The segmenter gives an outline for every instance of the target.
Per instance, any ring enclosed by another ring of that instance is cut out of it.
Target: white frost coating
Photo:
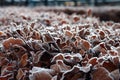
[[[52,75],[48,74],[53,72],[53,70],[42,68],[37,67],[33,67],[32,70],[30,70],[31,75],[29,75],[29,79],[31,80],[35,80],[36,78],[35,79],[36,76],[34,75],[39,74],[37,75],[44,74],[49,76],[46,76],[50,78],[50,76]],[[45,75],[43,75],[43,76],[44,76]],[[41,79],[40,78],[40,80],[41,80]]]
[[[33,67],[32,70],[30,70],[31,73],[42,72],[40,71],[52,72],[53,70],[43,68],[37,67]]]
[[[86,73],[90,71],[90,66],[91,68],[92,64],[88,64],[88,65],[84,67],[80,67],[80,71],[82,71]]]
[[[49,30],[54,31],[55,28],[53,27],[46,27],[46,30]]]
[[[75,54],[71,57],[75,57],[79,58],[80,62],[82,59],[82,57],[80,53],[77,53]]]
[[[90,67],[93,65],[90,64],[85,67],[79,67],[78,65],[76,66],[77,65],[73,66],[73,68],[69,70],[67,70],[67,71],[63,73],[62,78],[59,80],[63,80],[64,79],[64,75],[67,73],[72,71],[75,67],[79,69],[81,71],[85,72],[86,73],[90,71]]]
[[[59,80],[63,80],[64,79],[64,75],[67,73],[72,71],[75,67],[79,68],[79,66],[73,66],[73,68],[69,70],[67,70],[67,71],[63,73],[62,78]]]
[[[95,46],[93,49],[95,52],[100,51],[101,48],[100,44],[103,44],[105,43],[103,42],[101,42],[101,43]]]
[[[61,72],[64,72],[70,69],[70,66],[65,65],[62,60],[57,60],[56,63],[58,66]]]
[[[120,47],[117,47],[116,50],[117,50],[119,57],[120,55]]]
[[[64,55],[62,53],[58,53],[60,54],[55,55],[51,61],[52,62],[54,62],[56,58],[56,57],[61,56],[64,58]]]

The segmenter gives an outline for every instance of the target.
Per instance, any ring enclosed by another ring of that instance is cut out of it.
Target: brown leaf
[[[109,74],[109,72],[103,67],[101,67],[92,72],[92,80],[113,80],[113,79]]]
[[[34,28],[35,24],[36,23],[31,23],[30,27],[31,25],[31,28]]]
[[[80,51],[79,49],[79,53],[83,56],[85,55],[85,50],[81,49]]]
[[[81,69],[77,66],[74,66],[71,70],[67,71],[62,75],[62,79],[60,80],[78,80],[78,79],[83,77],[84,76],[82,71],[79,70]]]
[[[67,24],[67,21],[63,20],[62,20],[60,24],[62,25],[63,24]]]
[[[112,60],[111,60],[115,66],[118,66],[120,62],[120,58],[119,60],[120,57],[118,56],[114,56]]]
[[[92,66],[96,66],[94,65],[98,64],[98,62],[97,57],[95,57],[91,58],[88,62],[90,64],[92,64]]]
[[[101,39],[104,39],[105,38],[105,34],[104,31],[100,31],[99,34]]]
[[[6,58],[0,58],[0,66],[3,66],[9,63],[9,60]]]
[[[0,80],[6,80],[13,79],[13,74],[11,73],[4,76],[0,76]]]
[[[39,32],[35,31],[34,30],[32,37],[33,39],[40,40],[41,38],[41,36]]]
[[[54,78],[53,76],[51,80],[57,80],[57,76],[54,76]]]
[[[108,70],[110,72],[118,68],[110,61],[106,61],[101,65]]]
[[[19,65],[21,67],[23,67],[27,65],[28,61],[26,60],[28,60],[28,56],[26,52],[21,58]]]
[[[110,50],[109,53],[111,56],[117,56],[119,54],[113,50]]]
[[[3,45],[5,49],[9,49],[10,47],[11,46],[16,44],[19,45],[23,45],[24,44],[23,40],[22,40],[18,38],[15,38],[11,37],[7,39],[3,42]]]
[[[56,64],[58,64],[61,72],[63,71],[67,71],[67,70],[71,69],[71,67],[66,65],[67,64],[64,64],[62,60],[57,60]]]
[[[2,36],[6,34],[2,31],[0,31],[0,36]]]
[[[8,74],[12,71],[14,70],[14,66],[9,66],[5,65],[7,66],[2,67],[1,71],[1,75],[4,76],[7,74]]]
[[[80,18],[76,16],[77,17],[75,17],[72,19],[76,22],[80,20]]]
[[[62,42],[61,39],[58,39],[56,42],[57,44],[60,48],[61,49],[66,46],[66,43]]]
[[[89,61],[88,54],[86,54],[84,58],[83,57],[81,64],[83,65],[81,66],[86,66],[86,65],[88,62]]]
[[[21,80],[21,79],[24,75],[24,73],[21,68],[18,70],[17,77],[16,75],[17,80]]]
[[[117,69],[115,70],[110,73],[111,75],[114,79],[115,80],[119,80],[120,78],[119,70]]]
[[[89,50],[91,47],[90,43],[87,41],[82,39],[81,41],[82,45],[85,50]]]
[[[51,61],[52,62],[56,62],[58,60],[63,60],[64,59],[64,55],[60,53],[56,55],[55,55]]]
[[[67,30],[65,30],[65,36],[69,36],[67,37],[72,38],[73,37],[73,33]]]
[[[81,54],[77,53],[73,55],[72,56],[74,61],[76,62],[80,62],[82,59],[82,58]]]
[[[38,52],[34,53],[31,52],[33,60],[33,63],[38,63],[39,62],[42,51],[36,51]]]
[[[30,80],[51,80],[52,78],[52,77],[49,72],[50,71],[52,70],[48,69],[42,68],[33,67],[33,69],[31,71],[32,74],[29,75]]]
[[[28,51],[23,47],[19,45],[15,45],[17,44],[14,45],[11,47],[13,52],[17,57],[17,58],[21,59],[22,55],[26,53],[24,52]]]
[[[50,70],[51,69],[55,71],[55,73],[60,73],[60,68],[58,64],[54,64],[50,66]]]
[[[92,10],[90,9],[88,9],[87,14],[88,16],[92,15]]]
[[[46,26],[47,25],[51,25],[51,21],[47,19],[45,21]]]
[[[44,34],[45,38],[46,43],[47,42],[49,42],[53,41],[52,36],[49,34]]]

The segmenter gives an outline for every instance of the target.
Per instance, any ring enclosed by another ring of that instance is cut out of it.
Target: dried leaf
[[[119,70],[117,69],[113,71],[109,74],[115,79],[113,80],[119,80],[120,78]]]
[[[58,60],[63,60],[64,59],[64,55],[62,53],[58,53],[60,54],[55,55],[51,61],[52,62],[56,62]]]
[[[89,50],[91,47],[90,43],[87,41],[82,39],[81,42],[82,45],[85,50]]]
[[[4,35],[6,34],[2,31],[0,31],[0,36]]]
[[[36,67],[33,67],[31,71],[29,71],[33,74],[29,75],[29,79],[32,80],[51,80],[52,78],[52,77],[49,72],[50,71],[52,70],[48,69],[40,68]]]
[[[62,42],[61,39],[58,39],[56,42],[57,44],[60,48],[61,49],[66,46],[66,43]]]
[[[11,47],[14,54],[20,59],[21,59],[22,55],[26,53],[24,52],[28,51],[23,47],[15,44],[16,45],[14,45]]]
[[[110,61],[106,61],[101,65],[108,70],[110,72],[118,68]]]
[[[90,64],[92,64],[92,66],[96,66],[94,65],[98,64],[98,62],[97,57],[95,57],[91,58],[88,62]]]
[[[101,39],[104,39],[105,38],[105,34],[104,31],[100,31],[99,34]]]
[[[0,80],[8,80],[13,79],[13,74],[11,73],[9,74],[8,74],[4,76],[0,76]]]
[[[23,40],[22,40],[18,38],[15,38],[11,37],[7,39],[3,42],[3,45],[5,49],[9,49],[10,47],[11,46],[16,44],[19,45],[23,45],[24,44]]]
[[[82,78],[84,76],[82,71],[79,70],[81,69],[77,66],[75,66],[70,70],[65,72],[62,76],[61,80],[77,80],[78,78]]]
[[[18,70],[17,77],[16,75],[17,80],[21,80],[24,75],[24,73],[21,68]]]
[[[32,37],[33,39],[40,40],[41,38],[41,36],[39,32],[35,31],[34,30]]]
[[[0,58],[0,65],[1,67],[9,63],[9,60],[6,58]]]
[[[65,30],[65,36],[69,36],[67,37],[72,38],[73,37],[73,33],[67,30]]]
[[[80,20],[80,18],[76,16],[77,17],[75,17],[72,19],[76,22]]]
[[[26,60],[28,60],[28,56],[26,52],[21,58],[19,65],[21,67],[23,67],[27,65],[28,61]]]
[[[71,69],[71,67],[66,65],[67,64],[64,64],[62,60],[58,60],[57,59],[56,64],[58,64],[61,72],[67,71],[67,70]]]
[[[113,79],[109,74],[109,72],[103,67],[101,67],[92,72],[92,80],[113,80]]]
[[[45,38],[45,41],[48,42],[52,42],[53,40],[51,35],[49,34],[44,34]]]

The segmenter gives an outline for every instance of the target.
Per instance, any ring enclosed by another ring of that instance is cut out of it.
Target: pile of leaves
[[[73,15],[68,15],[62,12],[44,11],[37,11],[31,10],[28,8],[18,8],[12,7],[10,8],[4,8],[0,10],[0,13],[4,13],[0,18],[0,80],[119,80],[120,78],[120,25],[119,23],[109,22],[100,22],[98,18],[92,17],[91,12],[92,11],[88,10],[88,13],[83,15],[71,14]]]

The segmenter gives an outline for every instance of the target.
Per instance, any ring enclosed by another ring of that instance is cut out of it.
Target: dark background
[[[43,6],[50,7],[49,10],[53,9],[59,11],[62,11],[68,14],[76,13],[79,14],[83,14],[86,12],[83,9],[87,9],[85,8],[86,6],[88,10],[89,7],[92,7],[92,10],[93,16],[99,17],[101,21],[109,21],[120,22],[120,0],[0,0],[0,7],[3,8],[1,7],[12,6],[25,6],[30,7]],[[59,8],[55,9],[57,8],[54,9],[54,6],[61,7],[62,7],[63,10],[62,10]],[[68,9],[65,8],[67,7],[65,6],[74,8],[74,10],[70,8]],[[81,7],[83,8],[82,10]],[[77,8],[79,9],[76,9]]]
[[[52,6],[79,6],[84,5],[95,6],[99,6],[103,5],[101,6],[106,5],[120,5],[120,0],[0,0],[0,5],[3,6],[14,5],[18,5],[33,6],[39,5]]]

